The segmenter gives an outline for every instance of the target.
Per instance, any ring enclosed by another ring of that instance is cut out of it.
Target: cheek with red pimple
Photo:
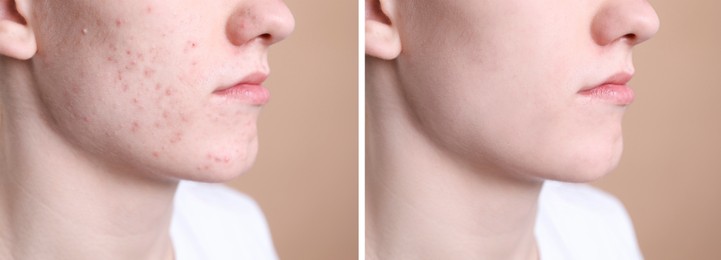
[[[81,27],[76,32],[86,57],[78,59],[80,66],[68,67],[67,71],[75,71],[77,76],[69,87],[62,88],[63,102],[57,105],[67,111],[76,120],[66,120],[66,127],[72,132],[84,133],[77,136],[89,145],[115,149],[127,156],[162,162],[174,162],[199,171],[221,171],[250,165],[255,157],[257,107],[247,107],[237,104],[212,102],[212,91],[216,86],[211,86],[214,61],[208,59],[211,50],[207,43],[174,27],[161,28],[141,27],[132,19],[109,17],[97,22],[97,26]],[[146,15],[161,15],[162,9],[149,6],[144,11]],[[138,28],[151,29],[138,34],[128,32]],[[62,65],[65,57],[56,57],[55,62]],[[112,39],[103,39],[105,34],[120,36]]]

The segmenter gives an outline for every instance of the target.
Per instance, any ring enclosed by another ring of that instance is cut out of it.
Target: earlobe
[[[401,53],[401,44],[400,37],[394,19],[392,4],[390,0],[366,0],[366,15],[365,44],[366,54],[380,59],[389,60],[395,59]]]
[[[22,60],[26,60],[33,57],[37,50],[37,46],[34,32],[27,21],[28,7],[28,2],[12,0],[0,0],[0,55]]]

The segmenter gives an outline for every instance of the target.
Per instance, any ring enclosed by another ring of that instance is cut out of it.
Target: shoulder
[[[223,185],[182,181],[179,186],[175,196],[173,220],[171,226],[171,234],[177,255],[179,259],[276,259],[276,257],[267,223],[261,209],[253,199],[241,193]]]
[[[536,232],[543,255],[547,253],[553,255],[552,259],[642,259],[631,220],[621,202],[611,195],[600,190],[584,184],[575,184],[547,181],[544,185],[539,201],[539,208]]]

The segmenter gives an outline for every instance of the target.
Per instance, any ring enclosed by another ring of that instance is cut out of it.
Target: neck
[[[120,168],[100,164],[64,141],[41,118],[41,113],[29,108],[28,103],[15,103],[19,97],[27,97],[32,95],[17,95],[23,91],[30,91],[31,87],[14,85],[4,87],[2,102],[4,106],[1,125],[0,154],[0,231],[0,259],[171,259],[173,251],[169,233],[173,197],[178,182],[153,180]],[[24,75],[20,70],[2,76],[18,77]],[[32,82],[27,79],[15,82]],[[37,102],[25,99],[20,102]]]
[[[367,107],[366,221],[367,255],[371,259],[534,259],[538,257],[534,233],[537,203],[542,183],[537,181],[520,180],[507,174],[464,162],[433,143],[414,122],[413,113],[407,110],[399,85],[392,75],[390,64],[376,61],[366,68],[370,75],[367,79]]]

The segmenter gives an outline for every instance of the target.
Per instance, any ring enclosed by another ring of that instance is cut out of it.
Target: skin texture
[[[226,96],[213,94],[217,90],[233,86],[252,75],[268,75],[267,53],[270,46],[287,37],[293,31],[294,19],[281,0],[156,1],[146,0],[112,1],[72,0],[62,1],[23,0],[0,0],[0,135],[0,231],[0,259],[172,259],[173,253],[169,232],[173,196],[180,179],[213,182],[227,181],[246,171],[253,164],[257,148],[256,121],[262,105],[245,95]]]
[[[193,1],[142,1],[95,3],[98,1],[38,2],[35,22],[39,49],[32,62],[33,77],[37,84],[37,90],[53,128],[79,150],[95,156],[104,163],[117,164],[165,177],[206,181],[225,181],[250,168],[257,151],[256,122],[260,108],[213,95],[213,90],[234,85],[252,72],[270,73],[266,59],[268,46],[288,34],[292,28],[285,19],[291,15],[280,1],[215,1],[201,5]],[[241,30],[264,23],[276,23],[266,38]],[[246,12],[273,13],[274,17],[259,18],[254,14],[243,16]]]
[[[439,258],[478,259],[535,259],[535,240],[533,236],[536,203],[543,180],[549,179],[574,182],[593,181],[609,172],[618,164],[622,149],[621,120],[626,107],[580,94],[581,89],[599,85],[618,73],[634,74],[631,51],[634,46],[650,38],[658,29],[658,17],[646,1],[634,0],[464,1],[436,1],[379,0],[366,2],[367,107],[367,223],[368,255],[373,259],[430,259]]]

